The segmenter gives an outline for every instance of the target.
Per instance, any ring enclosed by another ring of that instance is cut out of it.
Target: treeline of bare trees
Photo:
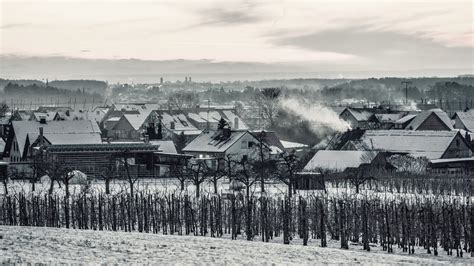
[[[329,240],[338,241],[342,249],[349,249],[349,245],[360,245],[369,252],[376,244],[389,253],[400,251],[411,254],[423,247],[427,253],[437,255],[443,250],[446,254],[460,257],[473,252],[474,238],[474,206],[471,202],[447,197],[440,198],[420,197],[413,199],[391,200],[379,197],[360,197],[308,195],[307,197],[280,198],[272,197],[251,197],[249,201],[239,194],[225,198],[218,195],[206,195],[198,198],[183,194],[162,194],[141,192],[133,196],[129,193],[117,195],[95,194],[75,194],[69,198],[56,195],[39,195],[19,193],[0,197],[0,224],[9,225],[60,227],[84,229],[138,232],[219,237],[229,234],[232,239],[244,238],[248,240],[275,241],[282,241],[287,244],[298,239],[305,245],[310,241],[318,241],[322,247],[326,247]]]

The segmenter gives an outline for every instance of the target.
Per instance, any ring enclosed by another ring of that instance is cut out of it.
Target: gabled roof
[[[347,110],[356,120],[360,122],[363,121],[368,121],[369,119],[373,114],[373,113],[366,111],[358,111],[348,107],[342,112],[341,113],[341,114],[345,111]]]
[[[430,109],[432,110],[424,111],[419,114],[407,125],[406,129],[418,130],[418,129],[430,116],[434,115],[438,117],[441,121],[447,128],[447,129],[452,130],[453,128],[450,117],[445,112],[440,109]]]
[[[84,144],[101,144],[100,130],[96,122],[87,120],[77,120],[75,121],[53,121],[42,124],[36,121],[12,121],[13,128],[18,144],[20,152],[24,151],[27,138],[30,140],[30,143],[34,142],[39,136],[39,128],[42,127],[44,136],[51,144],[73,144],[77,143]]]
[[[474,132],[474,110],[469,110],[465,112],[457,112],[455,113],[455,117],[458,117],[461,122],[464,126],[465,129],[469,131]]]
[[[403,124],[410,121],[416,117],[418,115],[414,114],[410,114],[406,115],[394,122],[397,124]]]
[[[311,172],[320,169],[341,172],[348,168],[355,168],[359,167],[363,163],[371,163],[364,161],[364,155],[368,151],[349,151],[327,150],[319,150],[313,157],[306,165],[303,170],[305,172]]]
[[[54,111],[50,111],[48,112],[33,112],[33,116],[34,120],[39,121],[43,116],[46,120],[47,121],[53,121],[55,118],[57,114],[58,113]]]
[[[227,121],[230,122],[232,128],[241,130],[244,129],[249,129],[247,125],[245,124],[243,120],[232,111],[228,110],[223,110],[225,111],[222,111],[225,116]],[[236,118],[238,121],[238,129],[234,123],[235,121]]]
[[[394,152],[399,153],[406,153],[416,157],[425,157],[429,159],[437,159],[441,158],[455,137],[460,132],[456,131],[424,131],[402,130],[367,130],[361,139],[361,143],[370,150]]]
[[[216,131],[207,131],[203,132],[187,145],[183,150],[185,152],[199,152],[220,153],[224,152],[238,141],[242,137],[246,134],[251,134],[247,131],[240,131],[232,130],[229,138],[224,138],[221,130]]]
[[[134,114],[124,114],[122,118],[122,119],[126,119],[132,126],[135,130],[139,130],[141,127],[145,122],[149,114],[150,113],[142,112],[144,113]]]
[[[270,147],[276,147],[280,150],[284,152],[285,148],[278,137],[275,132],[271,131],[263,131],[259,130],[261,131],[251,131],[251,134],[255,136],[255,138],[260,140],[260,136],[263,134],[263,139],[261,139],[264,142]]]

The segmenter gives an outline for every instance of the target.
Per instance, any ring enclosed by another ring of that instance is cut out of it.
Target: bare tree
[[[1,118],[5,117],[7,113],[10,109],[8,105],[7,105],[5,101],[1,101],[3,102],[0,102],[0,118]]]
[[[206,169],[207,166],[206,166],[204,161],[200,160],[192,160],[188,166],[187,167],[187,168],[189,172],[189,177],[192,183],[196,188],[196,198],[199,198],[200,194],[200,185],[205,181],[207,177],[205,173]]]
[[[252,240],[253,236],[251,223],[252,219],[252,203],[250,195],[250,190],[253,185],[257,182],[258,176],[254,174],[254,172],[251,168],[251,166],[247,158],[241,158],[243,159],[237,162],[238,166],[237,171],[235,177],[236,180],[240,182],[245,186],[246,192],[245,197],[247,209],[246,207],[246,230],[247,240]]]
[[[63,179],[67,174],[70,170],[67,166],[67,163],[64,161],[51,158],[47,158],[44,156],[39,157],[37,162],[38,172],[41,175],[47,175],[50,180],[50,187],[48,192],[50,195],[53,194],[54,188],[55,181],[60,186]]]
[[[8,170],[5,166],[5,169],[0,169],[0,180],[2,183],[4,187],[4,194],[7,195],[8,195],[8,184],[11,179],[17,177],[18,175],[18,174],[17,170],[13,168],[9,169]]]
[[[130,194],[133,199],[134,195],[134,186],[136,182],[137,182],[139,177],[138,172],[135,176],[132,172],[131,166],[129,160],[130,158],[131,160],[131,155],[129,151],[126,150],[118,155],[117,158],[118,161],[121,165],[125,174],[125,178],[128,182],[129,184]]]
[[[178,180],[180,183],[180,187],[181,191],[184,191],[185,189],[185,184],[187,179],[188,181],[189,177],[189,172],[187,167],[181,163],[179,162],[174,162],[170,165],[169,172],[170,177],[178,179]]]
[[[416,158],[409,155],[394,155],[388,158],[388,162],[392,164],[397,170],[397,171],[401,172],[417,174],[421,174],[425,172],[427,168],[429,161],[426,157],[416,157]]]
[[[182,90],[181,91],[177,91],[173,93],[168,96],[168,103],[170,107],[180,110],[184,108],[194,108],[199,102],[199,96],[195,93]]]
[[[278,88],[265,88],[256,92],[256,95],[255,99],[256,103],[260,109],[260,115],[263,120],[269,127],[273,126],[278,115],[279,103],[278,99],[282,91]]]
[[[256,139],[257,137],[258,143],[252,147],[257,148],[252,151],[256,153],[255,159],[251,161],[252,166],[255,173],[259,173],[259,178],[261,190],[262,193],[265,192],[265,181],[266,177],[274,174],[273,172],[276,168],[276,161],[270,157],[270,149],[265,143],[265,134],[267,134],[263,131],[256,134]]]
[[[214,192],[216,195],[218,192],[218,181],[222,178],[227,174],[226,167],[226,163],[225,165],[226,159],[224,158],[217,158],[216,161],[216,166],[214,170],[206,165],[205,174],[208,178],[211,183],[213,184]]]
[[[112,179],[114,179],[115,176],[117,172],[116,158],[111,154],[107,156],[107,161],[99,170],[99,174],[101,177],[105,182],[105,192],[106,194],[110,194],[110,183]]]
[[[356,190],[357,195],[360,191],[360,186],[362,185],[369,180],[373,179],[373,178],[370,174],[371,170],[369,165],[362,165],[359,167],[351,171],[348,171],[346,178],[350,182],[352,186],[354,186]]]
[[[284,183],[288,186],[288,197],[291,198],[292,194],[296,192],[295,185],[297,176],[297,172],[301,170],[301,164],[297,156],[296,156],[294,152],[287,154],[281,154],[278,163],[278,178]]]

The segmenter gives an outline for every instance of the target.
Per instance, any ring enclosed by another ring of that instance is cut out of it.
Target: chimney
[[[163,77],[160,77],[160,84],[163,84]]]
[[[239,129],[239,118],[237,117],[234,118],[234,123],[233,127],[236,129]]]
[[[172,121],[170,123],[170,129],[173,130],[175,129],[175,123],[176,122]]]
[[[225,139],[226,139],[230,138],[231,134],[231,128],[229,127],[225,127],[223,130],[222,134],[222,138]]]

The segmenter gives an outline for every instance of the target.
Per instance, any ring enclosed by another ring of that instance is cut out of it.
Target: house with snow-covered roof
[[[261,141],[252,133],[246,130],[233,130],[227,127],[221,130],[205,130],[187,145],[182,151],[186,154],[191,155],[197,159],[206,160],[211,163],[210,167],[215,168],[219,159],[231,157],[232,160],[253,159],[258,157],[258,153]],[[263,150],[266,158],[270,158],[273,154],[274,150],[267,143],[263,142]]]
[[[351,128],[360,128],[362,129],[373,128],[375,124],[379,122],[375,114],[366,110],[358,110],[348,107],[347,106],[339,115],[339,117],[345,121],[350,124]]]
[[[468,142],[460,132],[455,130],[451,131],[434,131],[422,130],[418,131],[412,130],[367,130],[358,142],[358,149],[362,149],[374,151],[381,151],[404,154],[408,154],[414,157],[425,157],[431,160],[435,159],[472,157],[472,151]]]
[[[12,163],[20,163],[28,160],[31,153],[31,146],[41,138],[44,145],[84,144],[102,144],[101,132],[96,122],[88,120],[79,120],[75,121],[52,121],[48,122],[24,121],[12,121],[9,127],[7,139],[5,146],[3,155],[6,160]]]
[[[456,112],[453,117],[454,123],[454,128],[457,129],[462,129],[470,132],[474,132],[474,110],[467,110],[463,112]]]
[[[447,113],[440,109],[433,109],[425,111],[420,113],[407,125],[405,129],[412,130],[427,130],[444,131],[448,131],[453,130],[453,125],[451,120]]]

